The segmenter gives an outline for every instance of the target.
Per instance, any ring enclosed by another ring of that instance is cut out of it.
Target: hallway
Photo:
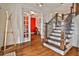
[[[61,55],[43,46],[42,46],[41,42],[40,38],[41,40],[40,36],[34,35],[33,34],[32,39],[31,46],[29,46],[23,49],[20,50],[22,51],[17,52],[17,55],[20,56],[61,56]],[[76,49],[77,48],[73,48],[64,56],[77,56],[78,55]]]
[[[0,51],[1,55],[5,55],[9,53],[14,51],[16,56],[59,56],[63,55],[68,56],[77,56],[78,54],[78,49],[77,49],[79,45],[78,43],[79,37],[78,39],[79,35],[79,32],[78,34],[79,30],[78,26],[79,24],[79,16],[75,13],[78,12],[79,12],[79,11],[75,10],[76,9],[79,7],[79,4],[77,8],[74,6],[77,6],[78,5],[74,3],[64,4],[58,3],[54,4],[44,3],[43,4],[41,7],[38,5],[41,5],[41,3],[36,3],[32,4],[34,3],[24,4],[19,4],[15,3],[17,4],[0,4],[1,7],[0,12],[0,38],[1,36],[0,43]],[[7,48],[12,47],[14,48],[9,49]],[[42,43],[42,40],[41,39],[45,39]],[[10,19],[10,23],[9,21]],[[36,35],[37,34],[39,35]],[[16,46],[13,46],[14,45]]]

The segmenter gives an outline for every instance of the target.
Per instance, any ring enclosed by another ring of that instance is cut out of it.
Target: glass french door
[[[24,17],[23,20],[24,26],[23,24],[24,28],[23,34],[24,40],[23,41],[24,47],[28,47],[26,46],[30,45],[31,40],[31,36],[30,23],[30,15],[23,14],[25,15],[22,17]]]

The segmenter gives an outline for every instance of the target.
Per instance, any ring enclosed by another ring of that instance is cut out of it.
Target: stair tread
[[[52,32],[50,33],[52,34],[62,34],[54,31]]]
[[[50,36],[48,37],[52,39],[60,40],[60,37]]]
[[[60,40],[58,40],[48,37],[47,39],[58,42],[60,42]]]
[[[57,33],[61,33],[61,29],[60,31],[56,30],[57,31],[53,30],[53,32]]]
[[[61,36],[61,33],[56,32],[58,33],[54,32],[49,35],[52,35]]]
[[[57,42],[61,42],[61,40],[59,40],[53,39],[49,37],[46,39],[51,40]],[[66,45],[70,43],[68,42],[66,42]]]
[[[50,34],[50,36],[59,37],[60,37],[62,36]]]
[[[68,48],[66,48],[63,50],[59,47],[61,46],[58,46],[52,43],[50,43],[46,41],[45,43],[51,46],[55,47],[60,50],[64,51]]]

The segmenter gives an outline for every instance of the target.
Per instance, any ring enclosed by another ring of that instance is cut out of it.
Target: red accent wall
[[[31,32],[36,32],[36,18],[35,17],[31,17]]]

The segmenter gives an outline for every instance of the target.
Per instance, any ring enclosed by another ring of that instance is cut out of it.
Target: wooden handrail
[[[55,15],[52,19],[47,22],[48,25],[55,17]]]
[[[47,25],[54,19],[56,19],[57,22],[57,19],[58,15],[57,17],[58,13],[56,13],[54,17],[50,20],[48,21],[50,22],[45,23],[45,39],[47,39],[47,33],[48,35],[47,31],[48,33],[47,29]]]
[[[73,9],[73,7],[70,7],[70,12],[72,15]]]
[[[55,16],[55,20],[56,20],[55,24],[57,25],[58,17],[58,13],[56,13]]]
[[[53,19],[56,19],[57,21],[58,17],[62,17],[61,18],[63,17],[56,14],[55,15],[52,19],[47,22],[48,25]],[[63,12],[64,17],[66,15],[72,14],[70,13],[74,14],[77,12],[72,12],[72,11],[69,13],[64,14]]]
[[[64,14],[62,14],[62,20],[64,20]]]
[[[71,13],[67,13],[63,15],[67,15],[71,14]],[[76,12],[72,12],[72,15],[73,14],[77,13]]]
[[[56,22],[58,19],[58,13],[56,13],[55,16]]]

